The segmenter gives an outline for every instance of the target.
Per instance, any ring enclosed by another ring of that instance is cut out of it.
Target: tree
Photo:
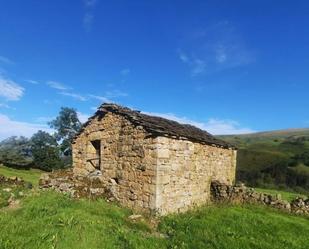
[[[34,167],[39,168],[43,170],[50,171],[53,169],[56,169],[63,168],[63,163],[60,157],[60,153],[56,139],[48,133],[43,131],[39,131],[33,135],[30,141],[31,143],[31,150],[33,158],[33,163]]]
[[[9,167],[20,168],[30,168],[32,161],[30,145],[29,141],[30,140],[25,137],[21,137],[13,136],[3,140],[0,144],[0,163],[4,164]]]
[[[60,146],[61,151],[64,155],[71,156],[72,154],[71,143],[73,139],[73,138],[80,129],[81,127],[81,123],[78,118],[77,113],[75,109],[66,107],[62,107],[57,118],[49,123],[50,127],[56,130],[55,136],[57,141],[62,143],[61,144],[61,148]]]
[[[296,166],[300,164],[305,164],[303,165],[309,166],[309,153],[308,151],[304,151],[306,152],[303,152],[299,154],[297,154],[292,157],[291,156],[290,162],[290,166]]]

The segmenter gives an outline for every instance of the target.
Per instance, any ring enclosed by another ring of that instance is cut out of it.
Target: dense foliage
[[[51,169],[63,168],[63,163],[60,157],[60,153],[58,145],[56,140],[54,136],[52,136],[48,133],[43,131],[38,131],[37,133],[33,135],[30,141],[31,141],[31,149],[34,167],[37,168],[48,171],[53,170]]]
[[[71,108],[62,107],[57,118],[50,122],[50,126],[57,131],[52,135],[43,131],[39,131],[29,139],[24,137],[11,137],[0,142],[0,163],[10,167],[28,169],[31,167],[49,171],[53,169],[57,169],[70,166],[71,164],[71,143],[74,136],[79,130],[81,126],[81,123],[78,119],[76,110]]]
[[[259,133],[250,135],[222,136],[221,138],[233,143],[239,148],[238,152],[237,171],[237,180],[242,181],[249,185],[256,187],[278,188],[285,189],[291,189],[299,192],[308,193],[309,191],[309,129],[303,129],[303,130],[262,133]]]
[[[81,127],[81,122],[79,121],[77,113],[75,109],[66,107],[62,107],[57,118],[49,123],[50,127],[55,129],[56,130],[55,137],[60,143],[60,148],[63,154],[66,155],[70,155],[72,154],[71,143],[73,138],[80,129]]]
[[[0,142],[0,163],[6,164],[8,166],[16,168],[28,168],[31,166],[32,162],[30,143],[29,139],[28,139],[24,137],[18,137],[14,136],[9,138],[8,138]]]

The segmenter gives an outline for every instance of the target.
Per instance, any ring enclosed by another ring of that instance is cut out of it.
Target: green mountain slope
[[[286,140],[291,140],[291,141],[305,138],[309,139],[309,128],[304,128],[302,129],[294,129],[278,130],[262,132],[248,134],[236,135],[226,135],[218,136],[218,137],[234,144],[240,147],[258,143],[265,143],[273,145],[275,145]]]
[[[243,181],[252,186],[291,189],[304,192],[309,192],[309,129],[289,129],[285,130],[281,130],[240,135],[217,136],[239,147],[238,148],[237,180]]]

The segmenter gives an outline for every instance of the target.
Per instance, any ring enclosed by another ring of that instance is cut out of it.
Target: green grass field
[[[205,206],[183,214],[172,215],[154,220],[145,219],[137,222],[132,221],[128,218],[132,211],[102,200],[91,201],[83,199],[79,200],[74,200],[64,195],[49,191],[42,191],[36,190],[29,195],[22,199],[21,206],[16,209],[0,209],[0,249],[27,249],[46,248],[73,249],[120,248],[128,249],[139,248],[156,249],[173,248],[212,249],[216,248],[225,249],[244,249],[248,248],[279,249],[304,249],[309,247],[309,218],[285,213],[265,207],[249,205],[245,206],[230,205],[214,206]],[[1,167],[0,174],[15,175],[24,174],[25,178],[36,184],[40,171],[18,171]],[[290,199],[294,194],[281,192],[282,196]],[[273,190],[258,190],[263,192],[274,193]],[[157,228],[152,224],[158,224]]]
[[[35,190],[12,189],[10,193],[4,190],[10,186],[0,186],[0,249],[39,249],[43,248],[64,249],[74,248],[79,249],[113,248],[182,249],[189,248],[198,249],[309,249],[309,217],[293,215],[265,207],[253,205],[241,206],[234,205],[210,206],[201,207],[183,214],[171,215],[154,220],[145,219],[137,222],[132,221],[128,218],[133,212],[129,210],[103,200],[92,201],[83,199],[79,200],[74,200],[64,195],[53,192],[44,192],[36,188],[40,176],[43,172],[39,170],[16,170],[0,165],[0,174],[7,176],[18,176],[31,183],[35,186]],[[291,135],[290,131],[282,132],[278,134],[271,133],[226,137],[240,145],[238,168],[245,171],[260,171],[277,166],[287,161],[291,155],[308,150],[309,146],[307,140],[302,146],[282,142]],[[300,194],[278,190],[255,188],[259,192],[270,194],[281,193],[282,199],[291,200]],[[307,176],[309,167],[300,164],[293,168],[296,174]],[[21,200],[21,204],[14,208],[10,208],[8,200],[12,193]],[[308,130],[300,130],[295,136],[306,136]],[[24,192],[27,196],[19,196],[19,192]]]
[[[161,219],[158,228],[153,228],[148,225],[148,221],[140,222],[134,222],[129,220],[130,211],[102,200],[93,201],[85,200],[73,200],[63,195],[50,192],[46,192],[27,197],[24,201],[20,209],[0,213],[0,249],[22,248],[26,249],[45,248],[83,248],[87,249],[104,248],[195,248],[211,248],[229,249],[238,248],[267,248],[277,249],[291,248],[295,249],[308,248],[309,242],[309,218],[294,216],[270,209],[254,206],[213,206],[205,207],[180,215],[172,215]]]
[[[15,176],[20,177],[26,181],[30,182],[34,185],[32,186],[36,186],[38,185],[38,181],[40,176],[43,172],[43,171],[37,169],[23,170],[18,170],[11,168],[6,167],[2,165],[0,165],[0,175],[3,175],[7,177]]]

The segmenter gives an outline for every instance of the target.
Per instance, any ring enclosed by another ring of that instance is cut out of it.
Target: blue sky
[[[180,1],[149,1],[57,0],[49,1],[27,0],[1,1],[0,16],[0,140],[13,134],[29,136],[38,129],[49,130],[45,123],[56,116],[61,106],[75,107],[83,121],[93,113],[95,108],[105,101],[114,102],[153,114],[196,125],[215,134],[244,133],[248,132],[309,126],[309,29],[309,1],[303,1]]]

